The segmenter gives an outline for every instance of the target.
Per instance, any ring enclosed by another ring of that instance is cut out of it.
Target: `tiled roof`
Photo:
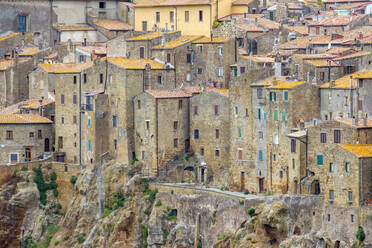
[[[236,0],[232,2],[232,5],[247,5],[251,3],[252,2],[254,1],[252,0]]]
[[[226,37],[213,37],[212,39],[207,37],[203,37],[203,38],[197,40],[192,43],[196,43],[198,44],[205,43],[224,43],[230,40],[230,38]]]
[[[94,31],[95,29],[93,27],[86,25],[65,26],[63,25],[54,25],[53,27],[59,31]]]
[[[308,35],[308,27],[303,25],[299,26],[286,26],[284,27],[290,31],[295,32],[296,32],[303,35]]]
[[[262,27],[268,29],[280,29],[280,24],[276,22],[270,20],[266,18],[260,17],[252,17],[247,15],[247,17],[246,18],[242,17],[236,20],[236,24],[250,24],[257,25],[260,27]]]
[[[109,57],[108,62],[125,69],[144,69],[146,68],[146,64],[149,64],[151,69],[164,69],[165,67],[163,64],[153,60],[149,59],[137,59],[121,57],[117,57],[113,58]]]
[[[305,84],[305,82],[303,81],[283,81],[285,82],[280,82],[277,84],[270,87],[268,88],[273,89],[292,89],[298,86]]]
[[[368,158],[372,157],[372,144],[343,144],[338,146],[349,152],[353,154],[359,158]]]
[[[214,88],[214,87],[209,86],[205,89],[208,91],[214,92],[226,97],[230,96],[229,95],[229,90],[227,89]]]
[[[204,36],[200,36],[184,35],[186,36],[182,36],[174,40],[172,40],[168,42],[164,43],[164,45],[158,45],[151,48],[153,49],[171,49],[179,47],[186,44],[194,41]]]
[[[264,29],[260,27],[257,26],[257,25],[246,23],[236,23],[235,26],[242,29],[247,31],[250,32],[264,32]]]
[[[329,66],[328,63],[329,60],[325,59],[321,60],[306,60],[305,62],[312,65],[316,67],[327,67]],[[330,63],[331,61],[330,65],[331,67],[335,67],[340,66],[340,64],[336,62],[331,60]]]
[[[23,114],[0,114],[0,124],[39,124],[46,123],[44,124],[53,123],[52,121],[47,118],[43,117],[39,115]]]
[[[326,89],[330,88],[335,89],[350,89],[350,76],[354,75],[355,73],[351,75],[347,75],[337,79],[331,82],[326,83],[321,85],[320,88],[322,89]],[[357,84],[357,80],[353,77],[353,81],[352,86],[353,90],[355,88]]]
[[[237,19],[242,18],[244,17],[244,13],[232,13],[234,14],[230,14],[225,16],[218,19],[218,21],[230,21],[232,17],[233,18]],[[258,18],[263,18],[264,16],[264,14],[250,14],[246,13],[246,17],[251,19]]]
[[[51,104],[55,102],[55,100],[51,99],[44,99],[41,101],[41,105],[38,99],[33,99],[31,100],[26,100],[9,106],[1,110],[0,109],[0,114],[15,114],[20,112],[20,109],[37,109],[41,106],[45,106]]]
[[[16,62],[16,60],[14,59],[0,59],[0,71],[3,71],[15,66]],[[31,61],[31,58],[19,58],[18,61],[19,64],[29,61]]]
[[[346,52],[352,50],[352,48],[348,47],[334,47],[336,48],[332,48],[326,51],[327,55],[328,54],[338,55]]]
[[[242,58],[246,60],[251,60],[257,63],[273,63],[275,62],[275,58],[271,57],[263,56],[259,56],[253,55],[255,56],[239,56]]]
[[[329,43],[328,39],[331,37],[327,35],[325,36],[315,36],[317,37],[310,36],[312,37],[307,36],[303,37],[299,37],[294,40],[284,43],[280,45],[279,46],[280,49],[306,49],[306,46],[309,44],[313,43],[318,40],[322,40],[327,39],[327,43],[328,41]]]
[[[20,34],[21,33],[10,32],[12,33],[7,34],[3,36],[0,36],[0,42],[7,39],[14,37]]]
[[[286,80],[286,76],[272,76],[256,82],[252,83],[251,86],[270,86],[279,82],[285,82]]]
[[[38,53],[43,52],[43,50],[41,50],[37,47],[27,47],[20,49],[20,50],[18,54],[20,56],[32,56]]]
[[[336,57],[327,53],[322,53],[324,54],[296,54],[293,56],[307,60],[308,59],[323,59]]]
[[[125,23],[118,20],[108,19],[100,19],[97,21],[92,23],[95,25],[99,27],[101,27],[108,30],[131,30],[134,28],[129,24]]]
[[[200,86],[187,86],[183,88],[184,90],[185,91],[192,94],[198,94],[202,92],[202,90]]]
[[[372,77],[372,71],[368,71],[366,72],[360,72],[354,73],[353,79],[354,78],[369,79],[371,79]]]
[[[361,128],[372,128],[372,119],[367,119],[367,125],[364,125],[364,120],[362,118],[358,119],[358,123],[357,124],[353,124],[353,120],[350,118],[346,119],[338,118],[334,120],[349,126],[350,126],[354,128],[360,129]]]
[[[162,37],[161,36],[161,32],[150,32],[152,33],[148,33],[141,35],[130,38],[125,39],[128,41],[137,41],[152,40],[156,38]]]
[[[155,98],[185,98],[192,97],[192,95],[188,93],[183,90],[177,89],[179,90],[146,90],[145,92],[149,94]]]
[[[371,54],[371,52],[357,52],[343,56],[332,59],[335,60],[342,60],[347,59],[360,57],[365,56],[367,56]]]
[[[183,6],[192,5],[207,5],[211,4],[211,1],[209,0],[136,0],[136,4],[134,7],[134,8],[141,7],[146,7],[165,6],[170,6],[185,5]]]
[[[77,51],[82,50],[89,53],[89,54],[93,54],[93,50],[94,52],[94,54],[107,54],[106,47],[104,46],[80,46],[76,47],[76,49]]]
[[[362,14],[360,15],[350,15],[338,16],[334,16],[324,19],[319,22],[311,24],[311,25],[328,26],[345,26],[350,24],[351,23],[361,19],[367,16],[366,14]]]
[[[78,73],[85,69],[89,68],[89,67],[93,66],[93,62],[88,62],[86,63],[82,63],[78,64],[74,63],[65,63],[45,64],[40,64],[39,66],[49,73]]]
[[[300,4],[296,3],[287,3],[288,9],[297,10],[302,10],[303,8]]]

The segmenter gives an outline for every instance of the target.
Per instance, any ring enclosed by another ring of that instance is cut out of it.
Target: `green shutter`
[[[275,103],[276,100],[276,92],[273,92],[273,97]]]
[[[288,101],[288,91],[285,91],[284,94],[284,101]]]
[[[272,92],[270,92],[269,95],[269,100],[272,101]]]
[[[234,77],[237,77],[237,68],[235,68],[234,67],[233,72]]]
[[[258,119],[261,120],[261,109],[258,109]]]
[[[276,120],[277,122],[278,118],[278,112],[276,109],[274,112],[274,120]]]
[[[283,110],[282,115],[282,120],[285,121],[285,112]]]
[[[238,137],[240,138],[242,135],[241,128],[238,128]]]
[[[317,165],[323,165],[323,155],[317,155]]]

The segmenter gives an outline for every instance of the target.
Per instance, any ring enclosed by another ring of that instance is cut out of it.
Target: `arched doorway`
[[[50,152],[50,147],[49,138],[45,138],[44,147],[44,152]]]
[[[320,188],[320,184],[318,180],[315,180],[312,184],[312,194],[319,195],[321,192]]]

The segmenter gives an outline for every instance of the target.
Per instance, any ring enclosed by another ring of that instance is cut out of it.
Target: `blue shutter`
[[[317,155],[317,165],[323,165],[323,155]]]
[[[287,101],[288,101],[288,91],[285,91],[284,94],[284,100]]]
[[[262,161],[263,159],[263,154],[262,150],[259,150],[259,160]]]
[[[18,31],[21,31],[25,32],[26,30],[26,16],[18,16],[17,20],[18,24],[18,28],[17,26]]]
[[[92,151],[92,145],[91,140],[88,140],[88,150],[91,151]]]
[[[261,120],[261,109],[258,109],[258,119]]]

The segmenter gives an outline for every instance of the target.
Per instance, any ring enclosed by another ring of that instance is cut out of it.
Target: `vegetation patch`
[[[255,216],[256,214],[255,213],[255,209],[254,208],[250,208],[247,210],[247,214],[251,217]]]
[[[46,205],[47,199],[46,191],[49,190],[53,190],[54,195],[57,197],[58,195],[58,189],[57,191],[58,184],[56,183],[56,179],[57,177],[55,173],[56,172],[52,172],[50,176],[51,180],[51,182],[50,183],[46,183],[43,176],[42,171],[41,165],[40,164],[38,168],[33,168],[33,170],[36,174],[34,181],[36,184],[40,194],[40,198],[39,199],[42,204],[42,205]]]
[[[225,234],[221,235],[220,234],[217,238],[217,240],[224,240],[229,236]]]
[[[70,183],[74,185],[76,182],[77,181],[77,177],[75,176],[71,176],[70,179]]]

